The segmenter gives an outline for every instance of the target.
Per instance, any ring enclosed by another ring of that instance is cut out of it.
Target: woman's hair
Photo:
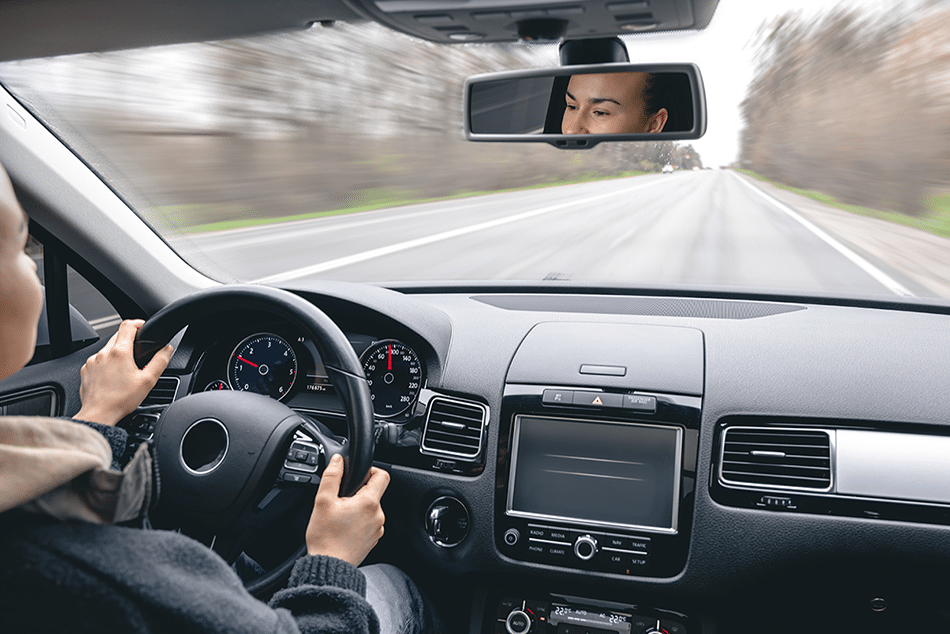
[[[643,94],[646,116],[653,115],[662,108],[667,108],[668,118],[663,131],[670,132],[689,131],[693,126],[693,105],[689,79],[685,73],[677,72],[673,73],[649,73],[645,82]]]

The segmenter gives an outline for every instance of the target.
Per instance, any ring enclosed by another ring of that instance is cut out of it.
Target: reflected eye
[[[607,116],[611,113],[604,111],[600,110],[596,110],[592,112],[594,115],[599,117],[603,116]]]
[[[567,105],[566,103],[566,109],[572,111],[577,110],[577,107],[574,105],[568,103]]]

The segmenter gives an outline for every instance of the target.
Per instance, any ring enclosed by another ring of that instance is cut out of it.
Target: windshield
[[[722,3],[706,31],[647,34],[624,38],[632,62],[695,62],[702,72],[708,106],[708,132],[691,142],[603,143],[591,150],[566,151],[544,144],[469,143],[462,132],[462,84],[469,74],[559,65],[557,45],[435,45],[367,24],[342,24],[248,39],[0,63],[0,82],[89,162],[169,244],[210,275],[262,283],[311,278],[377,282],[432,280],[566,280],[634,286],[700,286],[843,296],[950,298],[950,139],[948,135],[950,11],[943,3],[906,4],[868,1],[833,7],[817,2],[796,11],[790,3]]]

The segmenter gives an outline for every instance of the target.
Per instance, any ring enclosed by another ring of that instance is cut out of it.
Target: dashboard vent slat
[[[174,400],[178,390],[179,382],[178,377],[161,376],[155,386],[149,393],[143,401],[140,407],[152,407],[157,406],[162,407],[170,405]]]
[[[831,451],[831,439],[829,431],[820,430],[731,427],[725,430],[723,434],[720,470],[720,479],[723,483],[747,487],[754,486],[819,490],[830,490],[832,482]]]
[[[484,425],[487,419],[487,408],[480,404],[439,397],[435,397],[430,400],[428,414],[422,437],[422,452],[464,459],[475,459],[481,452]]]

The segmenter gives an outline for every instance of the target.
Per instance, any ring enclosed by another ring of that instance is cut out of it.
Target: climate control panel
[[[685,616],[666,611],[614,604],[597,606],[560,600],[554,595],[543,598],[504,597],[497,602],[494,617],[485,634],[687,634]]]

